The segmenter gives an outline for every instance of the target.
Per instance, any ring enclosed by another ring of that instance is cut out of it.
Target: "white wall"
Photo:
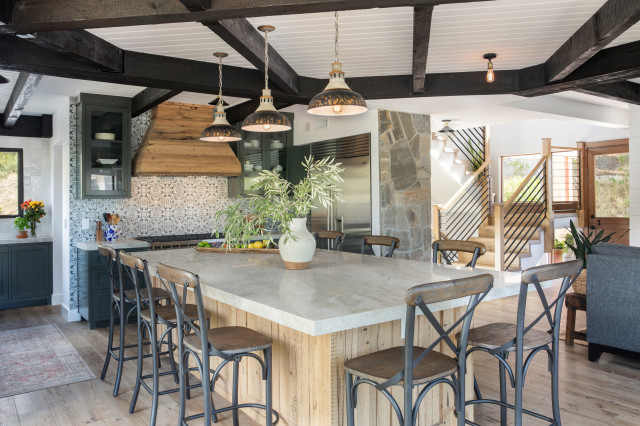
[[[341,117],[319,117],[303,112],[295,112],[294,119],[294,145],[304,145],[315,142],[366,133],[371,133],[371,197],[372,219],[372,234],[380,234],[380,197],[379,190],[380,186],[379,157],[378,110],[373,109],[361,115]],[[327,127],[316,128],[316,121],[326,122]]]
[[[629,148],[630,162],[629,166],[630,170],[630,244],[634,246],[640,246],[640,106],[629,105]]]
[[[0,137],[0,148],[23,148],[24,199],[44,201],[47,216],[43,217],[38,225],[37,235],[41,236],[51,236],[51,216],[49,215],[51,204],[51,193],[50,188],[51,172],[50,168],[51,144],[50,139],[38,138],[8,137]],[[0,219],[0,234],[16,235],[13,218]]]
[[[629,129],[619,129],[551,119],[537,119],[533,120],[521,121],[491,126],[490,133],[490,146],[492,166],[492,176],[494,187],[493,191],[496,195],[496,201],[499,201],[500,187],[500,156],[541,153],[542,138],[551,138],[552,146],[563,146],[575,148],[580,141],[589,142],[625,138],[629,137]]]

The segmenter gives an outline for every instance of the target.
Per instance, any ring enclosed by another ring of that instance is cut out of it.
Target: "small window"
[[[22,215],[20,205],[23,201],[23,149],[12,149],[0,148],[0,218],[10,218]]]
[[[527,176],[540,160],[540,154],[529,154],[527,155],[505,156],[501,158],[501,171],[502,201],[505,203],[524,181]],[[532,194],[532,198],[537,198],[536,196]],[[534,200],[526,200],[530,201]]]

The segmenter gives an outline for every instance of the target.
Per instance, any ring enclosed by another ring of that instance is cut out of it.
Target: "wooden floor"
[[[604,354],[598,364],[587,361],[587,347],[579,344],[567,348],[561,343],[560,381],[562,420],[565,425],[640,425],[640,361]],[[135,361],[126,362],[120,394],[116,399],[111,396],[115,371],[113,363],[104,382],[97,379],[0,399],[0,425],[61,425],[98,424],[147,425],[149,420],[150,396],[142,389],[134,415],[128,414],[135,372]],[[100,375],[106,346],[107,328],[89,331],[88,323],[66,323],[59,314],[59,307],[36,307],[0,311],[0,330],[4,330],[56,323],[85,360],[96,376]],[[549,392],[550,386],[545,355],[539,355],[528,373],[524,399],[526,407],[550,414]],[[514,297],[499,300],[483,303],[476,312],[475,325],[498,321],[514,321],[517,301]],[[478,380],[485,397],[497,397],[497,362],[487,355],[479,354],[475,360]],[[158,425],[175,425],[177,421],[177,394],[161,397]],[[479,407],[476,412],[476,421],[483,425],[498,424],[498,409],[493,407]],[[201,410],[200,392],[195,392],[190,404],[189,415]],[[528,300],[533,311],[540,306],[533,292]],[[231,425],[230,415],[221,415],[219,425]],[[584,313],[578,313],[578,329],[585,326]],[[172,379],[162,378],[161,385],[174,386]],[[526,417],[525,425],[545,424]],[[241,425],[253,425],[247,417],[241,416]],[[128,325],[129,336],[133,336],[135,328]],[[221,406],[227,402],[217,398],[216,405]]]

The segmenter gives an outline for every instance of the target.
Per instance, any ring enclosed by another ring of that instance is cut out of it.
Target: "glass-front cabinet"
[[[252,180],[263,170],[271,170],[280,174],[288,179],[287,160],[287,148],[293,145],[293,130],[285,132],[262,133],[242,131],[242,140],[235,143],[232,147],[242,165],[242,174],[237,177],[229,177],[229,196],[259,194],[251,189]],[[286,114],[290,121],[293,126],[293,114]]]
[[[80,166],[78,192],[79,198],[130,198],[131,164],[130,132],[131,128],[131,98],[96,95],[82,93],[79,97],[77,110],[78,159]]]

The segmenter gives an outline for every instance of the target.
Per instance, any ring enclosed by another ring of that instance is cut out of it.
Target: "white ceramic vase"
[[[296,270],[306,269],[309,265],[312,258],[315,252],[316,244],[314,237],[306,228],[306,218],[293,218],[290,227],[290,233],[281,237],[279,245],[279,251],[287,269]]]

